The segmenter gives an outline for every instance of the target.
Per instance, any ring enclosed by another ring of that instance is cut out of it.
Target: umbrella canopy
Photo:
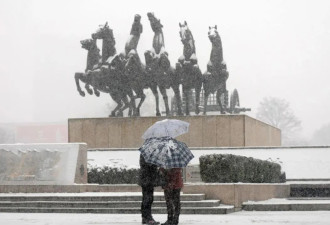
[[[143,135],[142,136],[143,139],[146,139],[154,137],[170,137],[174,138],[178,136],[188,132],[189,127],[189,123],[187,122],[175,119],[165,119],[157,122],[147,129]]]
[[[163,168],[183,168],[187,166],[187,165],[194,157],[190,150],[185,143],[179,141],[173,138],[169,137],[162,137],[158,138],[150,138],[146,140],[139,150],[147,163],[151,163]]]

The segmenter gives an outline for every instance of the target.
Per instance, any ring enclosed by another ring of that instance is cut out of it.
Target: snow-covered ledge
[[[205,193],[207,199],[220,199],[223,204],[233,205],[238,209],[242,207],[242,203],[246,201],[258,201],[265,200],[273,198],[288,198],[290,195],[290,184],[284,183],[191,183],[185,185],[183,189],[183,193],[188,194],[201,193]]]
[[[66,185],[87,183],[87,145],[83,143],[43,144],[0,144],[0,185]]]

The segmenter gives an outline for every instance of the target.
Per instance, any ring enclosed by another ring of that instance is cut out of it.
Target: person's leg
[[[154,188],[152,187],[147,186],[143,187],[142,185],[142,197],[141,212],[143,220],[143,222],[152,219],[151,208],[153,201]]]
[[[164,194],[166,202],[167,212],[168,216],[167,217],[167,221],[164,223],[162,224],[165,225],[172,224],[174,209],[173,205],[172,190],[165,189],[164,192]]]
[[[181,207],[180,197],[180,193],[181,189],[175,189],[172,191],[173,197],[173,204],[174,208],[173,219],[172,223],[173,225],[177,225],[179,222],[179,218]]]

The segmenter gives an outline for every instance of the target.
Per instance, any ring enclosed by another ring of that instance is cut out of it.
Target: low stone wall
[[[221,183],[207,183],[209,184],[202,183],[197,184],[187,184],[184,186],[183,193],[192,194],[202,193],[206,194],[206,199],[220,199],[223,204],[233,205],[237,208],[241,208],[243,202],[248,201],[258,201],[265,200],[273,198],[286,198],[290,196],[290,184],[269,184],[235,183],[231,183],[225,184]]]
[[[267,124],[245,115],[214,115],[212,116],[198,116],[166,117],[182,120],[190,123],[189,132],[178,137],[178,140],[185,142],[190,147],[224,147],[263,146],[281,146],[281,131],[278,129]],[[89,148],[138,148],[144,143],[141,137],[148,128],[157,121],[165,119],[165,117],[135,117],[129,118],[92,118],[68,119],[69,137],[69,142],[82,142],[87,143]]]
[[[9,190],[17,185],[71,185],[77,183],[87,183],[87,145],[82,143],[69,144],[0,144],[0,185],[8,185]]]

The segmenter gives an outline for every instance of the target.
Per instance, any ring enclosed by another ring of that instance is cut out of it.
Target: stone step
[[[0,207],[0,212],[26,213],[92,213],[115,214],[141,214],[140,207],[128,208],[50,208],[28,207]],[[234,212],[234,206],[222,205],[215,207],[181,207],[181,214],[226,214]],[[153,207],[152,211],[154,215],[155,214],[167,214],[166,207]]]
[[[288,198],[290,199],[272,199],[264,201],[258,201],[256,202],[252,201],[244,202],[242,205],[242,210],[251,211],[326,211],[330,210],[330,200],[328,199],[319,199],[321,198],[315,199],[311,198],[303,199],[292,199]]]
[[[109,192],[97,193],[34,193],[0,194],[0,212],[48,213],[107,213],[128,214],[133,213],[139,214],[141,205],[142,195],[141,193],[131,192],[123,192],[121,193]],[[181,194],[181,207],[182,214],[224,214],[234,212],[234,206],[222,205],[219,200],[205,200],[205,194]],[[165,214],[167,213],[164,195],[162,192],[155,192],[154,196],[153,211],[155,213]]]
[[[124,208],[141,207],[141,201],[86,201],[88,202],[80,201],[0,201],[0,208],[7,207],[20,207],[43,208]],[[216,207],[220,205],[220,200],[202,200],[200,201],[181,201],[181,207],[195,207],[199,208],[204,207]],[[166,207],[165,201],[153,201],[153,207]]]
[[[7,194],[0,194],[0,202],[9,201],[84,201],[82,202],[95,201],[99,202],[102,201],[141,201],[142,197],[141,193],[128,193],[127,195],[120,193],[117,195],[111,194],[113,195],[107,195],[106,193],[103,195],[96,195],[94,194],[88,195],[88,193],[80,194],[79,193],[75,195],[72,194],[70,195],[61,194],[63,195],[53,194],[34,194],[36,195],[28,194],[13,194],[15,195]],[[181,194],[181,201],[196,201],[205,200],[205,194]],[[163,193],[159,194],[154,194],[154,201],[165,201],[164,194]]]
[[[330,200],[330,197],[291,197],[288,199],[293,200]]]

